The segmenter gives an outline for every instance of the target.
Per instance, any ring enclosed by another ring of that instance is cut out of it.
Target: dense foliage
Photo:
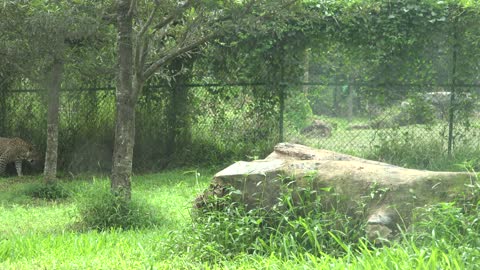
[[[209,1],[184,9],[167,34],[155,29],[144,33],[149,45],[145,65],[150,65],[180,44],[211,33],[216,33],[204,45],[171,60],[148,80],[139,99],[134,167],[140,170],[158,169],[170,166],[228,161],[264,156],[285,132],[285,139],[292,140],[314,118],[321,116],[347,118],[350,123],[353,116],[377,119],[388,113],[384,106],[396,106],[405,99],[412,104],[408,113],[392,119],[423,125],[438,124],[429,107],[422,105],[422,93],[441,91],[457,93],[451,107],[444,109],[441,120],[454,122],[458,140],[468,128],[477,125],[470,119],[476,105],[461,96],[476,98],[475,86],[478,82],[479,4],[475,1],[365,1],[233,1],[221,2]],[[41,1],[6,1],[2,8],[0,49],[5,61],[0,64],[1,87],[0,114],[1,136],[23,136],[45,150],[45,99],[42,92],[17,94],[11,90],[41,88],[51,62],[61,44],[65,61],[63,90],[87,89],[91,91],[62,93],[60,114],[59,165],[62,171],[110,170],[113,147],[114,97],[109,91],[115,83],[115,4],[109,1],[97,2],[80,1],[74,5]],[[166,17],[176,10],[175,2],[166,1],[155,9],[155,4],[135,6],[136,25],[134,31],[138,34],[152,12],[162,14],[154,19]],[[309,86],[297,85],[302,81],[316,82]],[[196,29],[200,25],[207,25],[208,29]],[[188,87],[209,84],[217,86]],[[98,156],[97,160],[89,159],[93,155]]]
[[[475,0],[319,0],[173,1],[132,1],[125,14],[132,17],[133,74],[145,85],[137,90],[135,144],[132,163],[137,171],[162,170],[169,167],[225,164],[236,160],[263,158],[281,138],[417,169],[478,171],[480,162],[478,92],[480,77],[480,2]],[[472,179],[473,200],[433,205],[416,211],[416,223],[389,245],[376,247],[363,238],[363,221],[321,207],[320,199],[313,190],[304,190],[294,198],[286,191],[273,209],[248,209],[226,197],[211,204],[208,212],[192,208],[192,199],[207,186],[213,172],[169,171],[156,175],[134,176],[132,201],[111,192],[107,179],[77,179],[75,174],[90,171],[110,172],[112,166],[116,98],[113,92],[118,69],[116,34],[118,8],[115,1],[3,1],[0,7],[0,101],[0,136],[19,136],[33,142],[43,151],[46,146],[46,103],[55,62],[63,64],[59,112],[59,167],[64,177],[73,179],[46,186],[38,184],[38,178],[1,178],[0,186],[0,268],[13,269],[66,268],[78,269],[209,268],[420,269],[474,269],[479,265],[478,179]],[[331,137],[310,136],[303,131],[314,120],[324,121]],[[432,92],[441,93],[439,100]]]

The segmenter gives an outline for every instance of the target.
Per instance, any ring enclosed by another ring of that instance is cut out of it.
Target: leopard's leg
[[[0,156],[0,175],[4,175],[5,174],[6,164],[6,159],[5,155],[1,155],[3,156]]]
[[[17,173],[18,176],[22,176],[22,160],[20,159],[21,160],[16,160],[15,163],[15,165]]]

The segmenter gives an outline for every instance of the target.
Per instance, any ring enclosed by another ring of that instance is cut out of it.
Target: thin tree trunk
[[[452,79],[450,99],[449,110],[448,143],[448,157],[451,158],[452,156],[452,152],[454,144],[454,122],[455,110],[456,82],[457,77],[456,70],[457,61],[458,41],[458,33],[456,27],[457,22],[457,18],[454,23],[453,34],[452,62],[452,74],[451,72]]]
[[[190,145],[191,139],[191,116],[189,110],[188,95],[189,91],[188,87],[182,85],[178,85],[176,89],[173,102],[174,100],[176,114],[175,133],[175,152],[183,151],[185,146]]]
[[[347,117],[349,122],[351,122],[353,117],[353,90],[351,85],[349,85],[348,88],[347,105]]]
[[[116,2],[118,6],[117,15],[117,24],[118,30],[117,43],[119,71],[116,92],[116,121],[113,160],[111,180],[111,189],[116,195],[121,196],[128,200],[131,198],[131,182],[133,155],[135,132],[135,108],[136,100],[133,90],[133,63],[132,28],[132,16],[129,12],[131,5],[131,0],[120,0]]]
[[[58,150],[59,117],[60,90],[61,86],[64,65],[62,60],[57,58],[54,61],[49,79],[48,92],[47,132],[47,145],[44,170],[44,178],[46,183],[51,183],[55,180],[57,172]]]
[[[309,74],[310,67],[311,49],[309,48],[305,50],[304,54],[303,65],[304,69],[303,78],[303,82],[308,83],[310,79],[309,77],[310,73]],[[308,97],[310,85],[304,85],[303,88],[303,92],[305,97]]]
[[[171,91],[170,100],[170,107],[167,113],[168,129],[166,147],[166,154],[169,158],[182,151],[184,147],[190,144],[191,136],[191,126],[190,115],[188,107],[188,88],[184,85],[189,82],[191,76],[191,72],[186,72],[177,76],[170,90]],[[176,60],[170,67],[174,73],[181,72],[182,67],[190,71],[194,63],[193,59],[189,59],[185,61]]]
[[[347,103],[347,113],[348,121],[351,122],[353,117],[354,109],[353,111],[354,103],[354,96],[355,90],[353,84],[352,85],[353,80],[349,80],[348,90]]]
[[[168,129],[166,150],[166,154],[168,157],[172,157],[185,146],[188,145],[190,137],[190,116],[188,112],[188,88],[184,85],[180,84],[176,84],[170,89],[171,93],[170,98],[170,108],[167,113]]]
[[[8,119],[6,114],[7,112],[7,95],[5,92],[5,90],[0,90],[0,134],[4,135],[5,136],[4,134],[6,134],[6,127],[7,129],[6,120]]]
[[[339,98],[338,98],[340,90],[339,87],[340,89],[338,78],[336,74],[335,75],[335,85],[333,91],[333,115],[335,116],[339,116],[340,109],[339,108]]]
[[[286,94],[285,93],[286,87],[282,84],[277,84],[278,89],[279,93],[279,137],[279,141],[282,142],[284,141],[284,123],[285,105],[285,98]]]

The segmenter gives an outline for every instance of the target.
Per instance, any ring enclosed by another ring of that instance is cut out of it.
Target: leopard
[[[22,161],[24,160],[28,162],[32,165],[39,161],[39,155],[34,146],[30,143],[22,139],[17,137],[13,138],[8,138],[0,137],[0,175],[4,175],[7,164],[14,162],[18,177],[23,176],[22,171]]]

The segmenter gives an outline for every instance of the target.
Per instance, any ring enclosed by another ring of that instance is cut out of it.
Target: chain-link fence
[[[286,140],[292,141],[321,148],[392,162],[391,156],[407,151],[417,156],[418,167],[429,167],[430,157],[437,155],[451,157],[460,153],[464,159],[476,159],[480,149],[480,115],[478,93],[479,86],[457,86],[452,98],[452,92],[443,90],[448,86],[440,87],[425,86],[421,87],[411,85],[393,86],[389,88],[397,88],[388,95],[371,95],[372,92],[380,93],[378,87],[363,85],[311,85],[291,95],[287,102],[285,115],[288,123]]]
[[[137,171],[154,170],[172,166],[230,162],[235,160],[262,157],[278,142],[278,107],[275,102],[265,101],[256,96],[255,91],[265,91],[263,86],[231,86],[211,85],[201,86],[189,85],[180,87],[150,86],[146,88],[137,105],[136,120],[136,141],[134,153],[134,167]],[[110,171],[113,148],[115,117],[115,93],[112,87],[66,90],[61,91],[59,139],[59,169],[68,172],[101,171]],[[7,92],[0,102],[1,113],[0,136],[7,137],[20,137],[32,142],[43,152],[46,146],[46,105],[45,90],[18,90]]]
[[[284,86],[285,100],[281,100],[278,89],[271,85],[264,84],[224,85],[186,85],[174,87],[160,86],[148,86],[137,104],[136,131],[136,142],[134,154],[134,166],[137,171],[154,170],[172,166],[227,162],[265,157],[281,139],[325,149],[354,154],[379,160],[392,161],[385,157],[406,149],[422,151],[419,156],[430,150],[446,156],[460,152],[475,155],[480,152],[480,117],[477,87],[458,87],[453,99],[450,91],[439,91],[439,87],[424,88],[420,91],[413,86],[399,86],[386,99],[370,93],[378,88],[365,85],[327,85],[309,83],[302,85]],[[61,91],[59,150],[59,168],[66,172],[110,171],[113,146],[115,115],[115,93],[112,87]],[[46,134],[46,102],[43,90],[9,91],[1,100],[0,135],[6,137],[17,136],[33,142],[42,152],[45,148]]]

